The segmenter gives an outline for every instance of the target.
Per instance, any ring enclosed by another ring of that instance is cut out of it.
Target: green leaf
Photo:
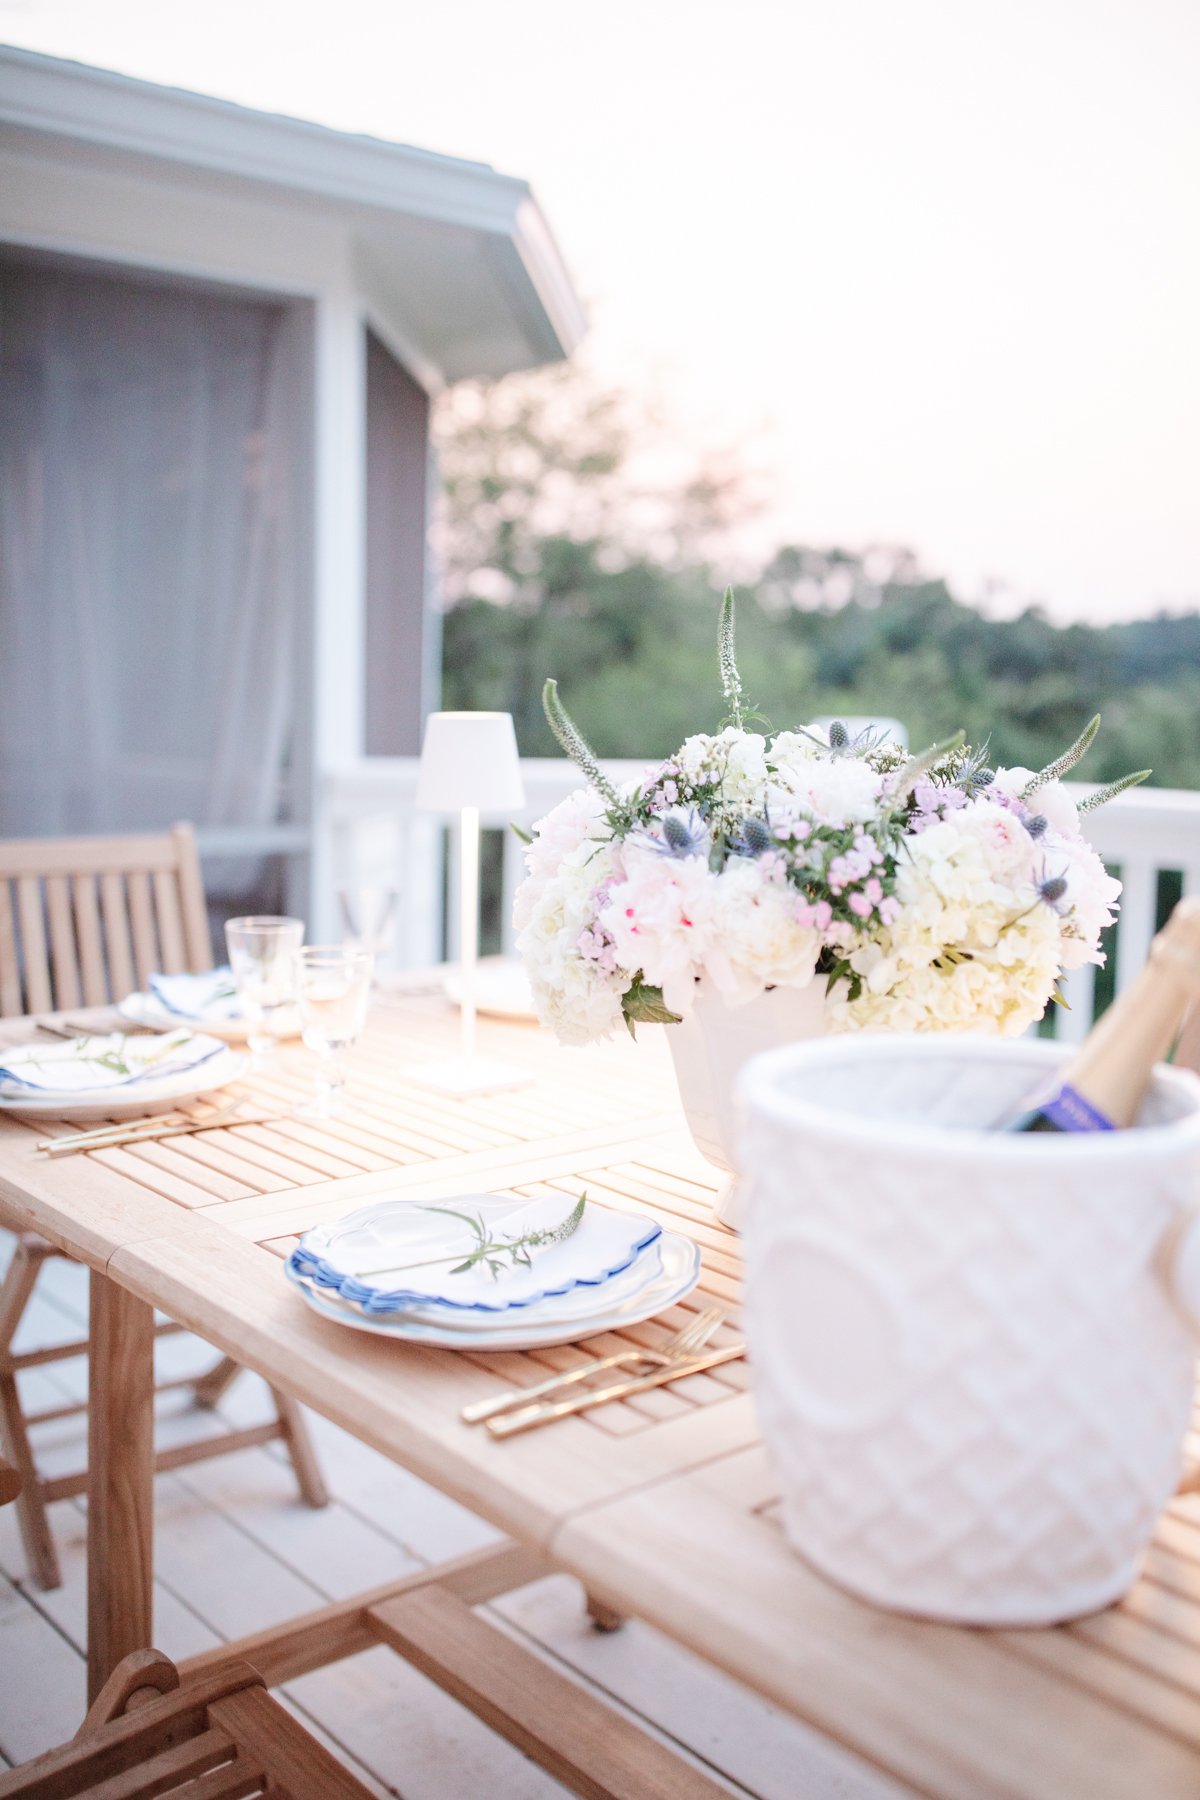
[[[635,1022],[668,1024],[681,1022],[680,1016],[671,1011],[664,1002],[661,988],[636,981],[622,998],[622,1008],[631,1036],[636,1037]]]
[[[522,843],[528,846],[533,843],[533,837],[532,833],[526,830],[520,825],[514,821],[510,821],[510,829]]]

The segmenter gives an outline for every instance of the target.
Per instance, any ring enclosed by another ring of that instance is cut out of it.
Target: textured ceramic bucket
[[[742,1168],[748,1184],[746,1324],[763,1431],[781,1475],[789,1540],[815,1567],[867,1600],[910,1613],[977,1624],[1046,1623],[1084,1614],[1117,1599],[1134,1579],[1160,1510],[1176,1488],[1192,1402],[1200,1295],[1200,1083],[1183,1072],[1157,1070],[1137,1130],[1072,1137],[994,1134],[986,1128],[1045,1081],[1062,1053],[1052,1045],[975,1038],[856,1036],[794,1046],[753,1059],[742,1073]]]

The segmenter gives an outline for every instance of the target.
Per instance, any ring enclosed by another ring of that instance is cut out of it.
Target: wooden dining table
[[[0,1224],[38,1233],[91,1268],[88,1530],[89,1682],[93,1693],[123,1654],[150,1643],[153,1560],[153,1320],[157,1308],[502,1529],[503,1543],[191,1658],[185,1674],[240,1655],[276,1684],[383,1642],[407,1658],[580,1794],[697,1797],[726,1791],[500,1632],[480,1606],[552,1569],[577,1574],[602,1625],[632,1614],[650,1622],[915,1793],[947,1800],[1193,1800],[1200,1791],[1200,1494],[1183,1492],[1164,1513],[1140,1581],[1117,1607],[1056,1629],[969,1630],[877,1611],[819,1577],[787,1545],[774,1469],[757,1431],[751,1366],[739,1359],[505,1441],[461,1420],[462,1407],[631,1346],[659,1347],[703,1305],[728,1311],[713,1346],[738,1342],[739,1240],[712,1217],[718,1177],[687,1137],[662,1027],[581,1050],[565,1049],[528,1021],[481,1018],[480,1050],[525,1070],[532,1080],[510,1091],[458,1101],[422,1087],[420,1070],[454,1051],[459,1020],[435,976],[420,976],[382,995],[350,1063],[349,1111],[322,1122],[292,1116],[311,1084],[311,1058],[299,1044],[284,1045],[276,1064],[238,1079],[251,1119],[210,1132],[50,1159],[36,1145],[70,1125],[0,1118]],[[696,1293],[655,1320],[576,1344],[527,1352],[438,1350],[366,1334],[315,1315],[283,1276],[283,1259],[304,1230],[388,1195],[435,1203],[481,1191],[532,1197],[554,1191],[652,1215],[699,1243],[704,1271]],[[31,1021],[8,1021],[5,1041],[33,1036]]]

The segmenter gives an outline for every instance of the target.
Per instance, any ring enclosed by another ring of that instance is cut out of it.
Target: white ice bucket
[[[978,1624],[1042,1624],[1081,1615],[1114,1601],[1131,1585],[1161,1509],[1177,1487],[1193,1396],[1200,1289],[1200,1081],[1168,1068],[1157,1069],[1136,1129],[1095,1135],[1001,1134],[987,1129],[1048,1078],[1063,1051],[1034,1041],[882,1035],[819,1040],[754,1057],[741,1076],[743,1170],[748,1183],[746,1328],[763,1431],[783,1484],[785,1526],[792,1545],[820,1571],[871,1602],[918,1615]]]

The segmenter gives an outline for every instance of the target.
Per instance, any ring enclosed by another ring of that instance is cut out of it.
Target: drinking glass
[[[270,1059],[281,1036],[285,1034],[291,1021],[288,1017],[296,1002],[295,957],[304,939],[304,922],[298,919],[276,916],[248,916],[226,922],[225,931],[230,965],[241,1002],[250,1025],[249,1046],[258,1064]]]
[[[371,951],[378,961],[384,958],[394,942],[401,890],[396,887],[365,885],[341,887],[338,891],[339,911],[342,923],[342,937],[345,944]]]
[[[370,951],[352,946],[309,946],[298,951],[295,958],[298,1002],[303,1041],[318,1057],[315,1105],[299,1110],[302,1117],[327,1118],[343,1110],[345,1082],[344,1060],[347,1049],[355,1042],[365,1023],[374,959]]]

